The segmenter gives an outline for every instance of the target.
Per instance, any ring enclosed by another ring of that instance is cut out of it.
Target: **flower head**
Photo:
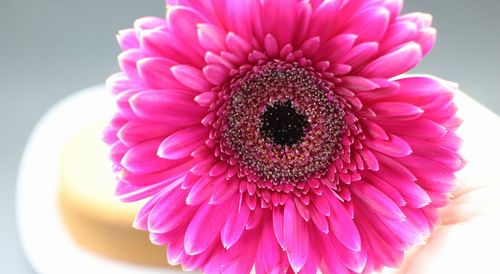
[[[118,58],[122,71],[108,78],[108,87],[116,97],[118,111],[105,132],[105,139],[111,146],[111,155],[119,179],[117,193],[124,201],[149,200],[136,218],[135,227],[149,231],[153,243],[168,246],[168,261],[189,270],[200,269],[207,273],[248,273],[253,268],[259,273],[282,273],[289,271],[304,273],[370,273],[385,266],[398,266],[407,248],[424,240],[438,221],[437,209],[446,204],[455,185],[453,173],[464,165],[457,151],[461,143],[454,130],[460,125],[452,99],[455,85],[431,76],[398,76],[414,67],[433,47],[436,31],[431,26],[431,16],[420,13],[400,15],[403,0],[169,0],[166,19],[148,17],[137,20],[133,28],[120,32],[118,39],[123,52]]]

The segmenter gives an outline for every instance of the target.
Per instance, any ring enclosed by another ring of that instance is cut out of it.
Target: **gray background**
[[[118,30],[129,27],[135,18],[147,15],[164,16],[164,0],[79,0],[0,0],[0,214],[0,264],[2,273],[34,273],[24,257],[17,238],[14,205],[16,174],[23,148],[30,133],[37,121],[50,106],[69,94],[87,86],[102,83],[109,74],[117,71],[116,56],[119,52],[114,36]],[[463,89],[496,112],[500,114],[500,91],[497,86],[500,74],[500,31],[500,0],[406,0],[405,11],[430,11],[434,16],[434,26],[439,29],[438,44],[434,50],[415,71],[434,74],[460,83]]]

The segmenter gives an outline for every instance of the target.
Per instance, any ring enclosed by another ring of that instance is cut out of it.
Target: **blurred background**
[[[134,19],[145,15],[164,16],[164,0],[93,0],[79,1],[57,0],[0,0],[0,197],[0,260],[3,273],[34,273],[24,256],[19,243],[15,220],[15,190],[18,165],[26,142],[32,129],[43,114],[59,100],[85,87],[103,83],[108,75],[118,70],[116,59],[119,51],[115,38],[116,31],[131,26]],[[500,91],[498,84],[500,69],[500,1],[494,0],[406,0],[405,12],[422,11],[434,14],[434,26],[439,30],[438,43],[434,50],[414,71],[420,73],[430,73],[460,83],[463,90],[495,112],[500,114]]]

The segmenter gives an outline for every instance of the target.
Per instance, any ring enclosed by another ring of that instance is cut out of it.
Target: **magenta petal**
[[[349,65],[353,68],[358,68],[365,65],[366,63],[375,58],[379,50],[379,44],[376,42],[365,42],[357,45],[352,48],[349,53],[344,56],[338,60],[338,62]]]
[[[175,78],[181,83],[185,86],[195,91],[202,92],[211,90],[212,85],[205,78],[203,74],[200,70],[190,66],[183,65],[172,66],[171,70]]]
[[[425,28],[421,30],[420,30],[418,34],[417,33],[418,38],[416,40],[417,43],[419,43],[422,49],[422,56],[426,56],[432,49],[434,46],[436,42],[437,30],[433,28]]]
[[[227,218],[224,226],[221,231],[221,240],[223,245],[227,249],[234,245],[238,240],[241,236],[246,226],[250,213],[249,207],[243,206],[238,211],[238,207],[234,207]]]
[[[305,222],[299,215],[294,203],[293,200],[288,200],[286,204],[285,203],[283,224],[284,230],[284,245],[292,268],[296,273],[303,267],[307,260],[309,244],[308,233],[309,233]]]
[[[390,135],[390,139],[386,141],[382,140],[368,140],[370,139],[365,140],[365,145],[375,150],[386,154],[395,157],[402,157],[410,155],[412,152],[412,150],[408,143],[401,138],[395,135]]]
[[[351,89],[359,91],[366,91],[373,90],[379,87],[377,84],[367,78],[355,76],[346,76],[342,78],[342,86]]]
[[[124,144],[128,146],[132,146],[142,142],[168,135],[172,133],[176,129],[170,125],[161,124],[155,123],[145,123],[133,122],[129,122],[121,128],[117,134],[120,139]]]
[[[186,204],[191,206],[198,205],[207,201],[213,191],[213,187],[216,181],[224,180],[223,176],[219,178],[214,178],[210,176],[204,176],[198,179],[190,189],[187,197],[186,198]]]
[[[359,42],[375,41],[379,41],[385,33],[387,29],[390,18],[390,14],[388,10],[384,8],[377,7],[375,8],[368,8],[359,13],[352,18],[344,32],[358,35]]]
[[[229,198],[233,196],[237,191],[239,187],[239,182],[234,179],[230,181],[220,181],[220,183],[215,185],[214,190],[210,199],[209,203],[214,204],[219,204],[224,202]]]
[[[345,246],[350,249],[354,251],[360,251],[361,245],[361,240],[359,232],[350,215],[339,200],[331,194],[326,196],[328,197],[329,203],[332,208],[332,213],[328,219],[329,219],[331,230],[337,239]]]
[[[151,121],[163,123],[171,123],[175,125],[182,125],[187,126],[201,123],[200,122],[201,118],[204,113],[198,108],[194,98],[189,95],[174,91],[143,91],[134,96],[130,100],[130,104],[135,114],[136,114],[140,117]]]
[[[214,205],[204,204],[199,208],[191,220],[186,232],[184,240],[184,247],[187,254],[192,255],[200,254],[201,253],[211,246],[218,237],[227,217],[226,216],[235,205],[234,200],[223,205]]]
[[[158,149],[158,155],[163,158],[172,160],[179,159],[189,156],[197,147],[201,146],[208,137],[208,131],[206,128],[199,126],[188,128],[180,130],[172,134],[162,142]]]
[[[139,187],[131,185],[123,181],[119,181],[115,190],[115,194],[121,201],[126,202],[133,202],[145,199],[150,197],[158,193],[159,191],[164,190],[167,185],[169,185],[169,182],[152,185],[145,187]]]
[[[167,160],[156,156],[156,152],[161,142],[161,139],[155,139],[150,141],[144,142],[129,149],[126,153],[120,163],[127,169],[134,172],[143,173],[152,173],[160,171],[172,166],[177,162],[173,161]]]
[[[183,88],[175,79],[170,72],[170,68],[174,63],[171,61],[161,58],[144,58],[137,62],[137,67],[139,75],[143,82],[147,83],[147,87],[154,89],[162,89],[166,88],[170,89],[175,88]]]
[[[417,35],[418,29],[416,25],[412,22],[400,21],[402,22],[395,22],[390,25],[386,35],[381,42],[381,48],[380,48],[382,52],[386,52],[398,46],[413,40]]]
[[[272,224],[272,218],[266,218],[263,223],[262,230],[256,257],[256,263],[262,262],[263,273],[283,273],[282,251],[280,246],[275,237]],[[288,264],[288,262],[285,263]]]
[[[368,256],[366,248],[362,248],[360,251],[356,252],[347,248],[338,241],[336,237],[330,237],[331,242],[333,247],[334,247],[335,251],[342,262],[347,268],[357,273],[362,273],[364,268],[367,263]]]
[[[226,33],[219,28],[211,24],[198,24],[198,40],[202,46],[208,51],[212,51],[216,53],[225,50],[225,41]]]
[[[187,207],[183,202],[188,192],[180,189],[181,188],[176,188],[161,199],[158,202],[151,211],[148,221],[148,230],[157,233],[164,233],[169,232],[190,219],[196,211],[196,207]]]
[[[217,85],[221,84],[225,81],[228,76],[229,73],[228,69],[221,65],[211,64],[213,65],[208,65],[204,67],[203,72],[204,75],[207,80],[211,83],[215,85]]]
[[[134,29],[128,29],[120,31],[119,32],[118,36],[117,34],[117,39],[120,46],[122,50],[126,50],[140,47],[139,43],[139,39],[137,38],[136,33]]]
[[[410,43],[404,46],[403,46],[398,49],[388,53],[380,57],[372,62],[360,72],[360,75],[367,77],[371,77],[390,78],[405,72],[411,69],[417,65],[422,57],[423,54],[420,45],[416,43]]]
[[[406,217],[399,207],[388,197],[381,191],[375,187],[369,184],[363,183],[353,184],[352,191],[364,202],[371,208],[380,215],[391,220],[398,221],[402,221],[406,220]]]
[[[312,210],[311,209],[310,214],[312,221],[318,229],[320,231],[326,234],[330,233],[329,232],[329,227],[328,222],[325,216],[320,214],[319,214],[317,210]]]
[[[118,60],[120,67],[125,74],[131,79],[137,81],[139,78],[137,70],[137,62],[143,58],[144,58],[144,56],[143,52],[139,49],[131,49],[121,53],[118,57]]]
[[[384,119],[386,118],[392,121],[396,119],[401,120],[412,120],[417,118],[421,116],[424,111],[420,108],[411,104],[406,103],[394,102],[382,102],[371,105],[373,111],[377,114],[377,119]]]
[[[281,208],[275,207],[273,209],[272,219],[273,221],[273,227],[276,239],[282,248],[285,248],[284,233],[284,231],[283,210]]]

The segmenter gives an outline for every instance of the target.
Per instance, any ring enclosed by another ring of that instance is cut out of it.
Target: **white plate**
[[[22,159],[18,179],[17,208],[18,226],[22,244],[28,259],[36,271],[41,274],[114,274],[153,274],[180,273],[182,272],[163,268],[155,268],[123,263],[95,255],[81,248],[71,239],[62,222],[57,204],[57,196],[58,174],[57,167],[58,157],[63,145],[69,137],[84,126],[111,115],[114,111],[111,95],[107,92],[103,86],[97,86],[79,92],[65,99],[52,108],[41,120],[33,132],[29,140]]]

